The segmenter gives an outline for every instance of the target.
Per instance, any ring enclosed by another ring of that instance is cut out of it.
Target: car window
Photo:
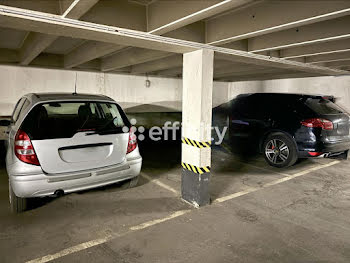
[[[24,103],[25,99],[26,98],[21,98],[17,103],[15,107],[14,111],[12,115],[12,119],[15,123],[17,121],[18,117]]]
[[[317,98],[308,98],[305,102],[305,104],[315,112],[322,115],[325,114],[337,114],[344,113],[344,110],[340,107],[334,103],[327,99]]]
[[[81,132],[94,131],[100,133],[114,134],[115,133],[123,133],[122,128],[130,125],[123,111],[117,104],[100,102],[52,102],[37,105],[32,109],[23,122],[21,129],[27,133],[33,140],[38,140],[60,138],[72,138],[76,133]]]
[[[124,126],[124,122],[119,110],[118,109],[116,104],[105,103],[101,103],[102,113],[105,117],[106,118],[110,120],[114,119],[114,124],[120,127]]]
[[[261,100],[259,97],[250,96],[248,97],[236,100],[233,104],[232,108],[232,112],[233,116],[237,118],[254,119],[261,119],[268,115],[269,115],[268,108],[269,107],[266,107],[267,102],[262,98]]]

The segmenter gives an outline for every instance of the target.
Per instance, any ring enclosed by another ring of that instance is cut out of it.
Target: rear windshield
[[[337,114],[344,113],[344,110],[334,103],[327,99],[317,98],[308,98],[305,102],[305,104],[315,112],[322,115],[331,114]]]
[[[61,138],[70,138],[79,132],[88,132],[102,134],[106,134],[123,133],[122,128],[125,126],[129,127],[130,125],[124,113],[119,105],[113,103],[99,102],[51,102],[37,105],[32,109],[23,122],[20,129],[26,132],[32,140],[37,140]]]

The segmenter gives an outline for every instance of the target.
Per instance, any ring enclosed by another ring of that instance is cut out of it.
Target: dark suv
[[[238,95],[240,96],[230,102],[229,111],[229,131],[231,143],[239,142],[256,147],[255,149],[264,154],[266,161],[271,165],[277,167],[285,167],[292,166],[299,158],[322,157],[330,157],[339,155],[346,156],[350,147],[349,124],[349,115],[344,110],[334,103],[333,97],[293,94],[261,93]]]

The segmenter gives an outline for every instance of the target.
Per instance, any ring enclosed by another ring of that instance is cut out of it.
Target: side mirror
[[[11,123],[11,121],[9,120],[0,120],[0,126],[6,127],[10,125]]]

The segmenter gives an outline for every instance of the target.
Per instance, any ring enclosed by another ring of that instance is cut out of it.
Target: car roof
[[[333,96],[317,94],[305,94],[299,93],[301,94],[295,93],[248,93],[246,94],[241,94],[236,97],[238,98],[242,98],[252,96],[272,96],[270,95],[278,96],[301,97],[317,98],[324,97],[333,97]]]
[[[34,104],[41,102],[48,101],[60,101],[65,100],[63,101],[70,100],[72,101],[77,100],[93,100],[102,101],[115,102],[113,99],[107,96],[95,94],[83,94],[79,93],[75,94],[71,93],[31,93],[24,96],[25,97],[29,98],[32,102]]]

